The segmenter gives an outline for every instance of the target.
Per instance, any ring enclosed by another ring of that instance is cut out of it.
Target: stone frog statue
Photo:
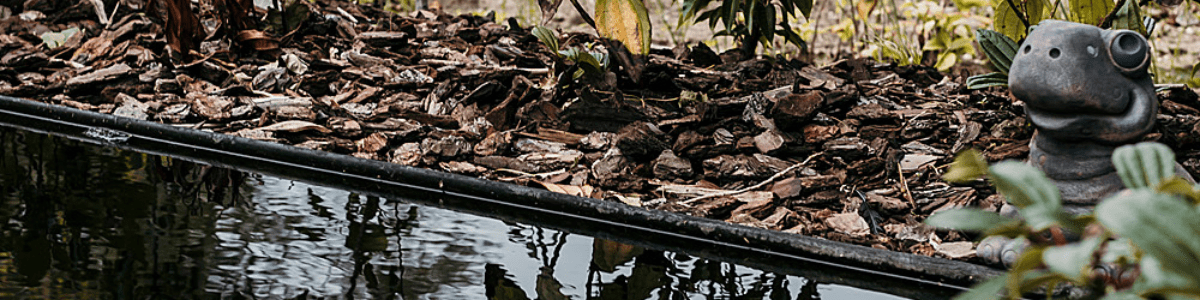
[[[1109,195],[1124,188],[1111,161],[1112,153],[1116,147],[1141,141],[1154,127],[1159,105],[1152,81],[1147,71],[1151,58],[1149,44],[1138,32],[1127,30],[1104,30],[1094,26],[1062,21],[1048,20],[1040,23],[1029,35],[1019,48],[1010,68],[1009,79],[1010,92],[1024,103],[1027,116],[1036,129],[1030,145],[1029,163],[1045,173],[1061,190],[1065,206],[1087,209]],[[1177,164],[1176,173],[1185,179],[1192,180],[1186,171]]]
[[[1128,30],[1105,30],[1095,26],[1062,21],[1048,20],[1040,23],[1019,47],[1011,65],[1008,79],[1011,94],[1025,103],[1026,114],[1036,130],[1030,145],[1029,163],[1045,173],[1061,191],[1064,207],[1071,213],[1077,214],[1089,212],[1098,201],[1124,188],[1110,157],[1118,146],[1139,142],[1154,128],[1159,105],[1152,81],[1147,71],[1151,58],[1148,41],[1138,33]],[[1023,247],[1017,243],[989,238],[978,245],[977,255],[986,260],[1010,264]],[[1177,175],[1194,182],[1192,178],[1179,164],[1175,166]],[[1016,208],[1006,204],[1000,214],[1016,216]]]

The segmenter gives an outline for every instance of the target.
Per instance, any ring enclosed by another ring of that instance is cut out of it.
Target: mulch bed
[[[973,261],[972,236],[924,227],[920,221],[935,211],[967,206],[997,210],[1003,201],[985,182],[958,187],[939,179],[956,151],[979,148],[989,161],[1026,158],[1032,131],[1020,103],[1014,103],[1004,89],[967,90],[964,79],[921,66],[900,66],[863,59],[842,60],[822,67],[795,60],[741,57],[736,53],[715,54],[705,46],[653,51],[645,58],[607,50],[614,62],[608,74],[573,80],[577,66],[555,54],[515,22],[470,15],[454,16],[428,11],[398,14],[338,0],[308,3],[297,28],[284,35],[254,30],[230,31],[227,17],[210,7],[197,8],[204,40],[185,54],[172,51],[160,13],[134,13],[155,7],[118,6],[109,25],[100,24],[89,0],[67,3],[26,1],[47,7],[6,7],[12,16],[0,22],[0,94],[34,99],[54,104],[408,165],[545,188],[561,192],[903,252]],[[1177,149],[1200,149],[1200,101],[1191,89],[1171,86],[1159,93],[1164,100],[1158,130],[1149,137]],[[41,34],[72,28],[84,29],[52,50],[42,43]],[[565,47],[606,44],[588,33],[559,36]],[[1184,166],[1194,174],[1200,166],[1200,150],[1179,151]]]

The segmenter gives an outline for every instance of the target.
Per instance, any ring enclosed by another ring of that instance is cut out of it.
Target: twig
[[[917,208],[906,180],[903,174],[901,163],[897,163],[897,169],[903,193],[904,198],[909,202],[915,212]]]
[[[1024,14],[1021,13],[1024,11],[1019,10],[1013,1],[1014,0],[1005,0],[1013,11],[1014,15],[1018,16],[1019,19],[1025,27],[1024,27],[1027,31],[1030,26],[1030,24],[1027,18]]]
[[[595,21],[591,17],[584,9],[582,5],[580,4],[578,0],[571,0],[571,2],[575,8],[587,24],[588,24],[593,28],[598,30]]]
[[[1125,4],[1126,0],[1117,0],[1116,4],[1112,10],[1106,15],[1098,25],[1098,27],[1106,29],[1110,27],[1115,18],[1117,13]]]
[[[793,165],[777,173],[765,180],[752,186],[737,190],[720,192],[701,196],[686,200],[680,203],[687,205],[705,199],[717,197],[721,197],[743,193],[752,190],[757,189],[773,181],[779,177],[797,168],[805,165],[815,157],[824,153],[822,151],[811,155],[803,161]]]

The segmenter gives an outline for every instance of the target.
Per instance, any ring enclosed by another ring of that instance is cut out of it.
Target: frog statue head
[[[1128,30],[1105,30],[1094,26],[1069,22],[1049,20],[1040,23],[1019,47],[1010,67],[1009,84],[1013,96],[1024,102],[1027,116],[1036,129],[1030,148],[1030,163],[1047,174],[1061,190],[1066,204],[1092,204],[1123,187],[1111,161],[1112,150],[1121,145],[1138,142],[1154,127],[1159,104],[1154,91],[1153,83],[1147,71],[1151,57],[1148,41],[1137,32]]]

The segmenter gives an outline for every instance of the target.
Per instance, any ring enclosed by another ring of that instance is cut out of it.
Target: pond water
[[[35,299],[591,299],[905,299],[898,296],[669,251],[625,244],[584,235],[422,205],[412,199],[378,197],[272,176],[226,169],[165,157],[98,146],[45,135],[0,127],[0,214],[6,221],[0,229],[0,298]],[[949,295],[945,292],[910,291],[909,295]],[[930,289],[917,285],[888,290]]]

